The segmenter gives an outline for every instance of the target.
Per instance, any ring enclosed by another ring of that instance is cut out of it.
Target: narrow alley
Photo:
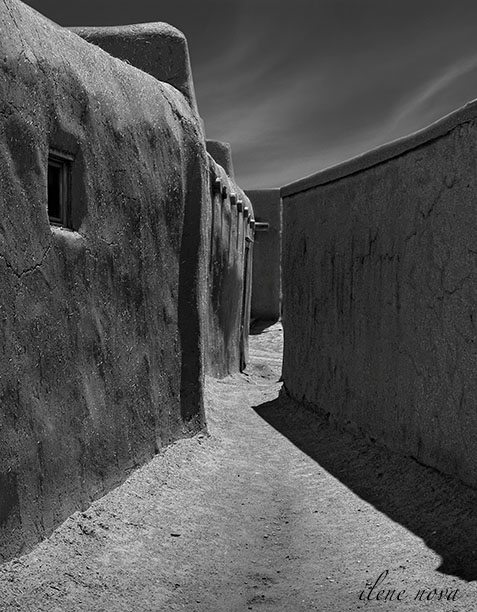
[[[450,478],[338,429],[323,419],[280,397],[282,329],[278,323],[250,336],[250,368],[246,374],[208,382],[207,403],[209,433],[173,444],[85,512],[74,514],[48,539],[27,554],[0,567],[0,611],[65,612],[239,612],[258,609],[267,612],[341,612],[364,609],[411,610],[473,610],[477,601],[477,522],[474,511],[477,493]]]

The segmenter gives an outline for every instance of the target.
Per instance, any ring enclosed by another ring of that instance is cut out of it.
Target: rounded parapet
[[[159,22],[153,23],[105,27],[75,27],[70,29],[85,40],[100,47],[111,55],[120,59],[151,75],[159,80],[170,84],[183,94],[188,100],[191,106],[198,115],[187,41],[184,34],[171,25]]]
[[[230,145],[231,144],[213,140],[206,140],[206,147],[208,152],[218,164],[222,166],[226,172],[228,176],[234,179],[234,172],[231,147]]]

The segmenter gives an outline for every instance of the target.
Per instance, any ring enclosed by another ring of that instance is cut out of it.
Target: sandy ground
[[[477,610],[477,493],[436,472],[333,427],[325,420],[279,396],[282,330],[277,324],[251,337],[251,364],[248,373],[220,381],[208,380],[207,406],[210,435],[178,442],[132,475],[125,483],[81,513],[76,513],[29,554],[0,567],[0,611],[149,612],[239,612],[249,610],[284,612],[370,610]]]

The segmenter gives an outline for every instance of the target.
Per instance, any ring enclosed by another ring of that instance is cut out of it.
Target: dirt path
[[[372,444],[338,431],[322,419],[279,397],[281,327],[276,325],[251,338],[251,372],[208,384],[208,416],[210,435],[176,443],[84,513],[76,513],[32,553],[0,567],[0,611],[170,612],[238,612],[256,610],[279,612],[343,611],[364,609],[472,611],[477,607],[477,494],[450,479]],[[362,591],[385,571],[376,589]]]

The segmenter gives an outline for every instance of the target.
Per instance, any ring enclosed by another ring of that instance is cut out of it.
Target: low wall
[[[477,434],[477,375],[477,225],[476,204],[477,104],[473,103],[419,133],[281,189],[283,204],[284,381],[287,392],[294,398],[328,414],[339,423],[353,427],[422,462],[477,486],[477,455],[474,451]]]
[[[279,189],[263,189],[259,190],[246,190],[254,208],[255,228],[251,312],[252,319],[265,320],[279,320],[281,312],[281,265],[280,261],[281,253],[281,201]]]
[[[211,238],[209,255],[208,320],[209,324],[207,337],[208,341],[206,353],[207,372],[211,375],[221,377],[244,369],[248,360],[248,336],[250,321],[250,311],[252,264],[253,228],[251,222],[253,215],[252,206],[249,199],[222,167],[210,158],[210,171],[212,190]]]
[[[0,557],[6,558],[26,548],[52,530],[63,518],[120,482],[129,471],[176,438],[192,434],[204,425],[202,398],[203,362],[207,312],[206,293],[210,198],[209,164],[199,121],[194,108],[180,91],[114,58],[65,29],[60,28],[17,0],[5,0],[0,7],[2,73],[0,77],[3,110],[0,114],[0,204],[1,345],[0,358],[2,409],[0,415]],[[56,195],[71,191],[64,227],[48,222],[49,160],[52,151],[65,158],[65,179]]]

